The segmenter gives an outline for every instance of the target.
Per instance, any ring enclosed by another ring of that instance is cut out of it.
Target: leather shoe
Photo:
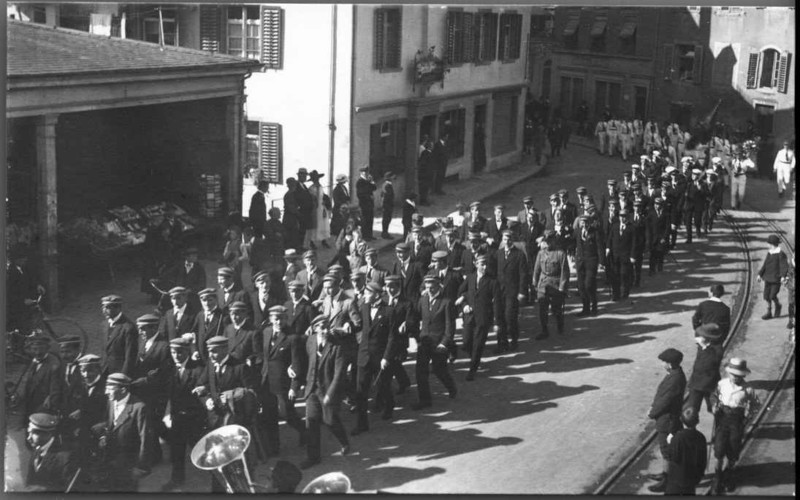
[[[341,452],[342,456],[345,456],[350,454],[351,450],[350,445],[348,444],[341,447]]]
[[[321,459],[317,458],[319,459],[307,459],[303,461],[299,464],[299,468],[304,470],[314,466],[320,463]]]
[[[351,436],[356,436],[364,432],[368,431],[368,428],[362,427],[358,427],[353,428],[350,433]]]
[[[411,409],[416,411],[424,409],[432,406],[432,403],[428,402],[417,402],[411,406]]]
[[[768,320],[772,318],[773,317],[771,312],[768,311],[767,313],[762,316],[762,320]]]
[[[662,493],[665,491],[666,487],[666,482],[665,480],[661,480],[655,484],[649,486],[648,489],[651,492],[658,493]]]

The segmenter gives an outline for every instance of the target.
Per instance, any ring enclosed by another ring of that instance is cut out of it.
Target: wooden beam
[[[227,206],[228,212],[235,211],[241,211],[242,181],[242,153],[244,137],[243,128],[244,123],[243,108],[243,102],[241,94],[230,97],[226,99],[226,130],[230,147],[230,152],[228,173]]]
[[[56,143],[56,126],[59,115],[55,114],[48,114],[37,117],[36,122],[36,137],[38,192],[37,208],[38,244],[41,262],[40,277],[46,289],[49,302],[52,310],[57,310],[60,306],[58,282],[58,261],[57,228],[58,218],[57,207],[57,166]]]

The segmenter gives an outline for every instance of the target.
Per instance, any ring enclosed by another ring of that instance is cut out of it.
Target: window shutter
[[[463,13],[462,25],[463,27],[463,41],[461,49],[463,62],[471,62],[476,59],[475,55],[474,46],[476,37],[475,34],[475,14],[471,13]]]
[[[218,6],[212,5],[200,5],[200,46],[201,50],[207,51],[215,53],[220,51],[220,11]]]
[[[704,46],[700,45],[695,45],[694,50],[693,75],[692,74],[693,83],[697,85],[701,84],[702,80],[703,72],[703,64]]]
[[[279,184],[283,183],[282,174],[282,127],[280,124],[268,123],[260,123],[260,132],[259,136],[260,150],[260,168],[261,178],[267,182]]]
[[[284,10],[280,8],[261,6],[261,63],[264,64],[265,69],[282,69],[283,55],[282,45],[283,37],[284,15]]]
[[[517,14],[512,17],[512,26],[513,40],[512,51],[512,58],[519,59],[521,54],[522,30],[522,14]]]
[[[473,26],[472,45],[471,49],[473,57],[473,61],[478,62],[483,60],[482,44],[485,43],[487,22],[486,21],[486,13],[479,13],[473,16]]]
[[[490,35],[488,49],[488,55],[487,60],[497,60],[498,44],[498,34],[499,14],[493,12],[490,16]]]
[[[788,89],[788,83],[790,67],[791,57],[791,53],[787,52],[781,54],[779,64],[780,64],[778,74],[778,91],[782,93],[787,93]]]
[[[664,44],[663,65],[663,75],[664,79],[673,79],[674,77],[673,58],[674,60],[673,52],[675,52],[673,44]]]
[[[449,63],[460,62],[457,58],[456,39],[456,32],[458,28],[458,19],[461,13],[459,12],[448,11],[446,19],[446,58]]]
[[[386,27],[385,34],[386,52],[385,56],[384,67],[391,68],[400,68],[401,49],[402,11],[399,9],[394,9],[386,12],[388,22]]]
[[[751,52],[749,55],[746,86],[749,89],[756,88],[757,82],[758,65],[760,53],[756,52]]]
[[[374,65],[375,69],[380,69],[384,67],[384,55],[385,35],[384,30],[386,14],[386,11],[382,9],[375,9],[375,29],[374,52]]]

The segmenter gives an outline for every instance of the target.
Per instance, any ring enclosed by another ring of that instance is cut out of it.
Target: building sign
[[[415,55],[414,66],[413,89],[418,85],[428,88],[435,83],[439,82],[444,89],[444,76],[449,70],[442,59],[434,54],[435,46],[431,46],[426,53],[419,49]]]

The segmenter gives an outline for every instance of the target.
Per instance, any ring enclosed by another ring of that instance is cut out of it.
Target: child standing
[[[768,310],[761,318],[765,320],[780,316],[781,310],[781,305],[778,299],[778,295],[781,283],[786,277],[788,273],[788,263],[786,254],[781,250],[779,237],[773,233],[766,239],[770,247],[758,274],[758,282],[764,282],[764,290],[763,297],[767,304]],[[773,302],[775,307],[773,317],[772,308]]]

